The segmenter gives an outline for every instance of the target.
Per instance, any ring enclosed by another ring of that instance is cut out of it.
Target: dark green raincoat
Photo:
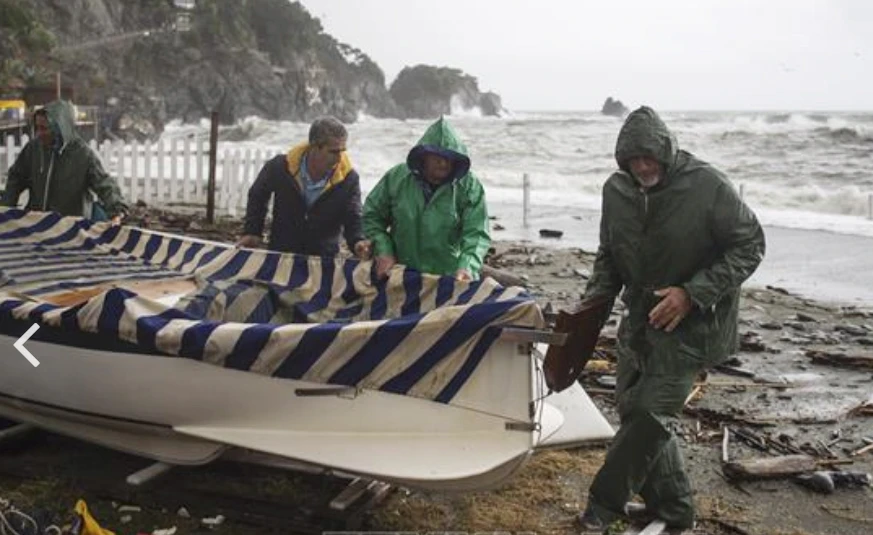
[[[3,200],[6,205],[17,205],[20,194],[27,189],[30,193],[30,200],[27,208],[31,210],[56,211],[63,215],[91,217],[92,199],[91,192],[96,193],[110,218],[127,209],[118,186],[114,179],[106,173],[98,157],[76,133],[72,105],[65,101],[55,101],[45,106],[45,112],[56,139],[53,147],[46,149],[37,137],[27,143],[9,171]]]
[[[618,137],[615,156],[620,169],[603,186],[600,244],[586,295],[620,296],[627,310],[618,330],[619,369],[617,375],[617,396],[621,427],[612,444],[605,463],[591,487],[591,503],[599,516],[608,521],[621,512],[626,501],[639,491],[650,508],[671,525],[688,528],[693,521],[693,507],[679,449],[666,423],[680,411],[698,372],[721,361],[737,349],[737,322],[740,285],[754,272],[764,256],[764,234],[756,218],[721,172],[682,149],[658,114],[644,106],[629,115]],[[684,287],[693,302],[692,310],[670,334],[648,324],[648,314],[659,299],[653,291],[672,286]],[[629,159],[639,156],[652,156],[664,166],[664,174],[657,185],[645,191],[630,173]]]
[[[397,165],[387,172],[368,195],[363,210],[364,234],[373,241],[374,255],[379,256],[395,256],[398,262],[423,272],[450,276],[460,269],[467,270],[474,277],[478,277],[490,240],[484,188],[470,169],[470,162],[466,148],[445,119],[441,118],[430,126],[414,148],[409,152],[406,163]],[[424,155],[429,152],[445,156],[454,163],[449,181],[436,189],[428,201],[421,175]]]

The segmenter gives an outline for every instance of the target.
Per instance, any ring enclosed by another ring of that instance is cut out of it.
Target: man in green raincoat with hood
[[[644,106],[629,114],[619,134],[614,154],[619,168],[603,186],[599,250],[584,298],[621,296],[625,311],[618,332],[617,404],[621,425],[590,488],[588,505],[578,520],[588,530],[601,530],[614,520],[639,509],[626,504],[637,493],[645,500],[645,513],[663,520],[674,534],[694,526],[694,510],[690,487],[677,440],[670,428],[701,371],[722,361],[737,349],[737,324],[740,287],[763,260],[765,242],[762,227],[722,172],[679,148],[675,138],[654,110]]]
[[[116,222],[128,211],[116,181],[105,171],[98,157],[76,132],[73,106],[68,101],[56,100],[34,113],[35,138],[27,143],[9,171],[2,204],[16,206],[20,195],[24,190],[29,190],[28,210],[55,211],[66,216],[92,216],[92,192],[96,194],[109,217]]]
[[[456,276],[460,281],[478,278],[490,242],[485,195],[482,185],[470,170],[471,162],[464,145],[446,120],[441,118],[432,124],[408,154],[406,162],[398,165],[388,171],[368,195],[363,210],[364,233],[371,242],[372,252],[375,256],[377,276],[381,278],[397,263],[428,273]]]

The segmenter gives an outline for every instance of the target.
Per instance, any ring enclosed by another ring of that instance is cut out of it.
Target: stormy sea
[[[776,285],[820,299],[873,304],[873,218],[873,112],[669,112],[660,112],[682,147],[725,172],[767,228],[768,257],[751,282]],[[448,117],[469,149],[473,170],[485,185],[496,239],[521,240],[594,250],[596,246],[601,186],[616,166],[612,153],[622,120],[595,112],[514,112],[498,119],[463,110]],[[349,155],[361,175],[364,195],[391,166],[401,162],[431,121],[376,119],[363,115],[349,127]],[[224,147],[263,149],[277,153],[306,138],[308,124],[250,118],[222,130],[221,143]],[[168,139],[202,132],[208,125],[171,124],[163,135]],[[523,175],[529,176],[530,200],[526,227],[523,211]],[[540,238],[539,229],[563,230],[560,240]]]

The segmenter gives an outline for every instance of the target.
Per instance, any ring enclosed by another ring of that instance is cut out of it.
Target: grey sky
[[[551,110],[598,109],[607,96],[617,97],[630,106],[645,103],[664,110],[873,110],[873,2],[864,0],[610,0],[302,0],[304,4],[335,38],[361,49],[384,69],[389,84],[403,66],[421,63],[458,67],[479,79],[480,89],[498,92],[508,108],[518,110]]]

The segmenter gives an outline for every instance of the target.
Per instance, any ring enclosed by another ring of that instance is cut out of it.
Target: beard
[[[633,174],[634,177],[640,185],[644,188],[649,188],[653,187],[659,183],[661,179],[660,173],[653,173],[644,175]]]

